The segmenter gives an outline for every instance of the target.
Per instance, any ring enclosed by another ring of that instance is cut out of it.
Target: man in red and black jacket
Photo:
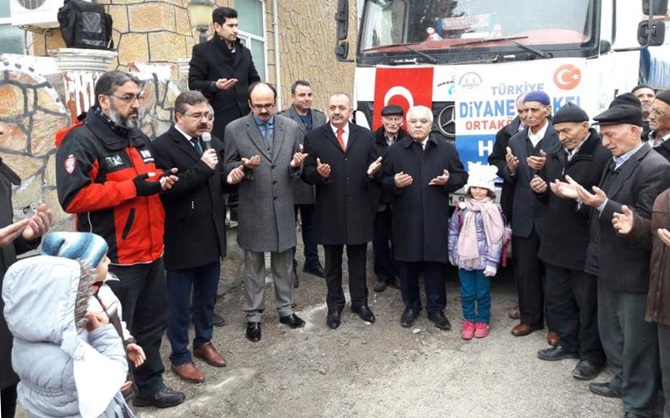
[[[162,255],[163,250],[164,213],[158,194],[161,190],[170,189],[177,177],[156,169],[148,137],[140,131],[138,117],[141,98],[140,81],[132,75],[117,70],[103,74],[98,80],[95,89],[96,102],[87,113],[80,116],[80,122],[57,134],[56,174],[59,203],[66,212],[76,214],[76,230],[92,232],[104,237],[109,246],[110,270],[121,280],[107,282],[123,305],[123,319],[147,355],[145,364],[133,371],[138,391],[134,402],[136,406],[170,407],[183,403],[185,394],[166,388],[162,376],[164,369],[159,350],[162,337],[167,325],[167,299]]]

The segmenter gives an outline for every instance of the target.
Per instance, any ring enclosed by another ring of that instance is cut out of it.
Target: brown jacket
[[[626,236],[644,248],[651,248],[650,279],[645,320],[649,322],[656,322],[670,327],[670,248],[661,241],[656,232],[660,228],[670,228],[670,188],[661,193],[654,201],[651,220],[645,219],[635,213],[633,230]]]

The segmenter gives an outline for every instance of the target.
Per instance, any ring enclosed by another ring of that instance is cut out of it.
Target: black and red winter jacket
[[[103,237],[109,245],[108,255],[114,265],[130,265],[155,261],[163,255],[164,213],[158,193],[147,197],[138,196],[133,180],[140,174],[155,173],[148,180],[156,180],[163,174],[155,165],[149,139],[139,129],[115,130],[92,107],[83,119],[83,124],[77,124],[57,133],[56,176],[59,202],[64,211],[76,214],[76,230],[84,232],[93,232]]]

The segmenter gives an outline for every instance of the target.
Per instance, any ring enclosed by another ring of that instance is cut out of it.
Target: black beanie
[[[588,122],[589,118],[586,112],[574,103],[569,102],[558,110],[553,117],[552,122],[554,125],[559,123],[572,122]]]

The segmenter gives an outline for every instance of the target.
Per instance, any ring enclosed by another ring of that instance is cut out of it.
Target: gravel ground
[[[544,362],[536,358],[537,349],[546,348],[545,332],[539,331],[522,338],[514,338],[509,331],[517,322],[507,317],[507,310],[514,304],[516,296],[510,272],[503,270],[492,283],[493,298],[491,332],[487,338],[465,341],[460,338],[461,313],[456,270],[450,270],[448,281],[448,304],[446,313],[453,326],[453,331],[441,331],[430,324],[423,311],[414,329],[401,328],[398,321],[403,309],[399,291],[391,288],[379,294],[370,291],[370,305],[378,320],[373,324],[365,323],[345,308],[340,329],[330,330],[325,324],[326,310],[325,301],[326,287],[323,279],[302,273],[300,287],[295,293],[296,313],[308,322],[306,328],[294,330],[279,324],[271,284],[266,289],[266,311],[262,326],[263,335],[260,343],[250,343],[244,335],[246,321],[243,312],[242,253],[236,245],[234,228],[229,234],[229,255],[222,270],[221,296],[216,309],[226,317],[228,325],[215,329],[213,342],[226,357],[229,366],[222,369],[213,368],[196,358],[196,363],[206,376],[206,382],[198,385],[181,382],[169,369],[169,344],[164,340],[163,353],[166,366],[165,379],[168,385],[187,394],[187,401],[178,407],[162,410],[147,408],[135,409],[139,417],[475,417],[610,417],[623,415],[620,400],[603,398],[590,394],[587,382],[578,381],[570,376],[576,360]],[[372,269],[372,252],[370,248],[368,262],[368,278],[370,290],[375,278]],[[611,377],[605,372],[595,381],[606,381]]]

